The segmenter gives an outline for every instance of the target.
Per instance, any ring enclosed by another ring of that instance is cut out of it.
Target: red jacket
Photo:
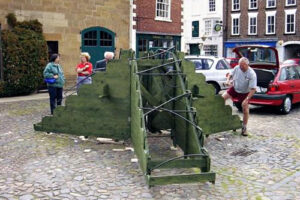
[[[76,72],[78,68],[79,69],[83,68],[87,65],[90,66],[83,71],[85,71],[89,72],[89,75],[92,74],[92,68],[93,68],[91,63],[89,62],[85,63],[85,64],[81,62],[81,63],[77,65],[76,70]],[[87,75],[80,73],[78,73],[78,76],[87,76]]]

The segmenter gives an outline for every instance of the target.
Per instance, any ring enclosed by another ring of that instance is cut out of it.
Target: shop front
[[[155,52],[160,49],[168,49],[175,46],[176,50],[180,50],[181,46],[181,36],[175,35],[166,35],[146,34],[139,34],[141,33],[137,34],[137,39],[136,54],[138,58],[139,56],[139,52],[151,52],[149,51]]]

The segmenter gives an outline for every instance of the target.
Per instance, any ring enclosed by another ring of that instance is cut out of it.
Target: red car
[[[225,59],[229,64],[231,68],[233,68],[237,65],[238,65],[239,58],[225,58]]]
[[[292,104],[300,102],[300,66],[298,63],[286,64],[279,65],[278,53],[276,49],[271,47],[265,46],[242,46],[234,49],[233,51],[240,57],[244,56],[248,58],[250,62],[250,66],[253,68],[257,75],[257,90],[253,97],[250,99],[249,103],[256,105],[276,106],[281,112],[285,114],[289,113],[292,108]],[[234,98],[234,104],[241,110],[241,105]]]
[[[282,64],[289,64],[300,65],[300,58],[292,58],[294,59],[289,59],[285,60]]]

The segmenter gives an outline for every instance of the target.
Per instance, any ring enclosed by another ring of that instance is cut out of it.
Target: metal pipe
[[[3,63],[2,50],[2,46],[1,33],[2,35],[1,22],[0,24],[0,80],[4,80],[4,76]]]

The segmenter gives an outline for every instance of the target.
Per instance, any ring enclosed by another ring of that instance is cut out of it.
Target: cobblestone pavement
[[[40,121],[42,116],[48,113],[48,100],[0,103],[0,199],[19,199],[23,200],[36,199],[147,199],[233,199],[237,200],[244,199],[262,200],[267,199],[283,200],[288,199],[300,199],[300,105],[296,106],[289,115],[279,115],[272,109],[264,109],[257,107],[251,109],[251,116],[248,129],[251,135],[243,138],[238,132],[227,132],[214,135],[207,138],[205,144],[212,158],[212,168],[217,174],[217,179],[215,185],[208,183],[170,185],[148,188],[137,163],[133,163],[129,160],[134,157],[134,153],[130,151],[116,151],[112,150],[131,146],[130,141],[126,142],[125,145],[98,144],[94,137],[85,142],[74,136],[61,134],[48,135],[42,132],[34,132],[32,124]]]

